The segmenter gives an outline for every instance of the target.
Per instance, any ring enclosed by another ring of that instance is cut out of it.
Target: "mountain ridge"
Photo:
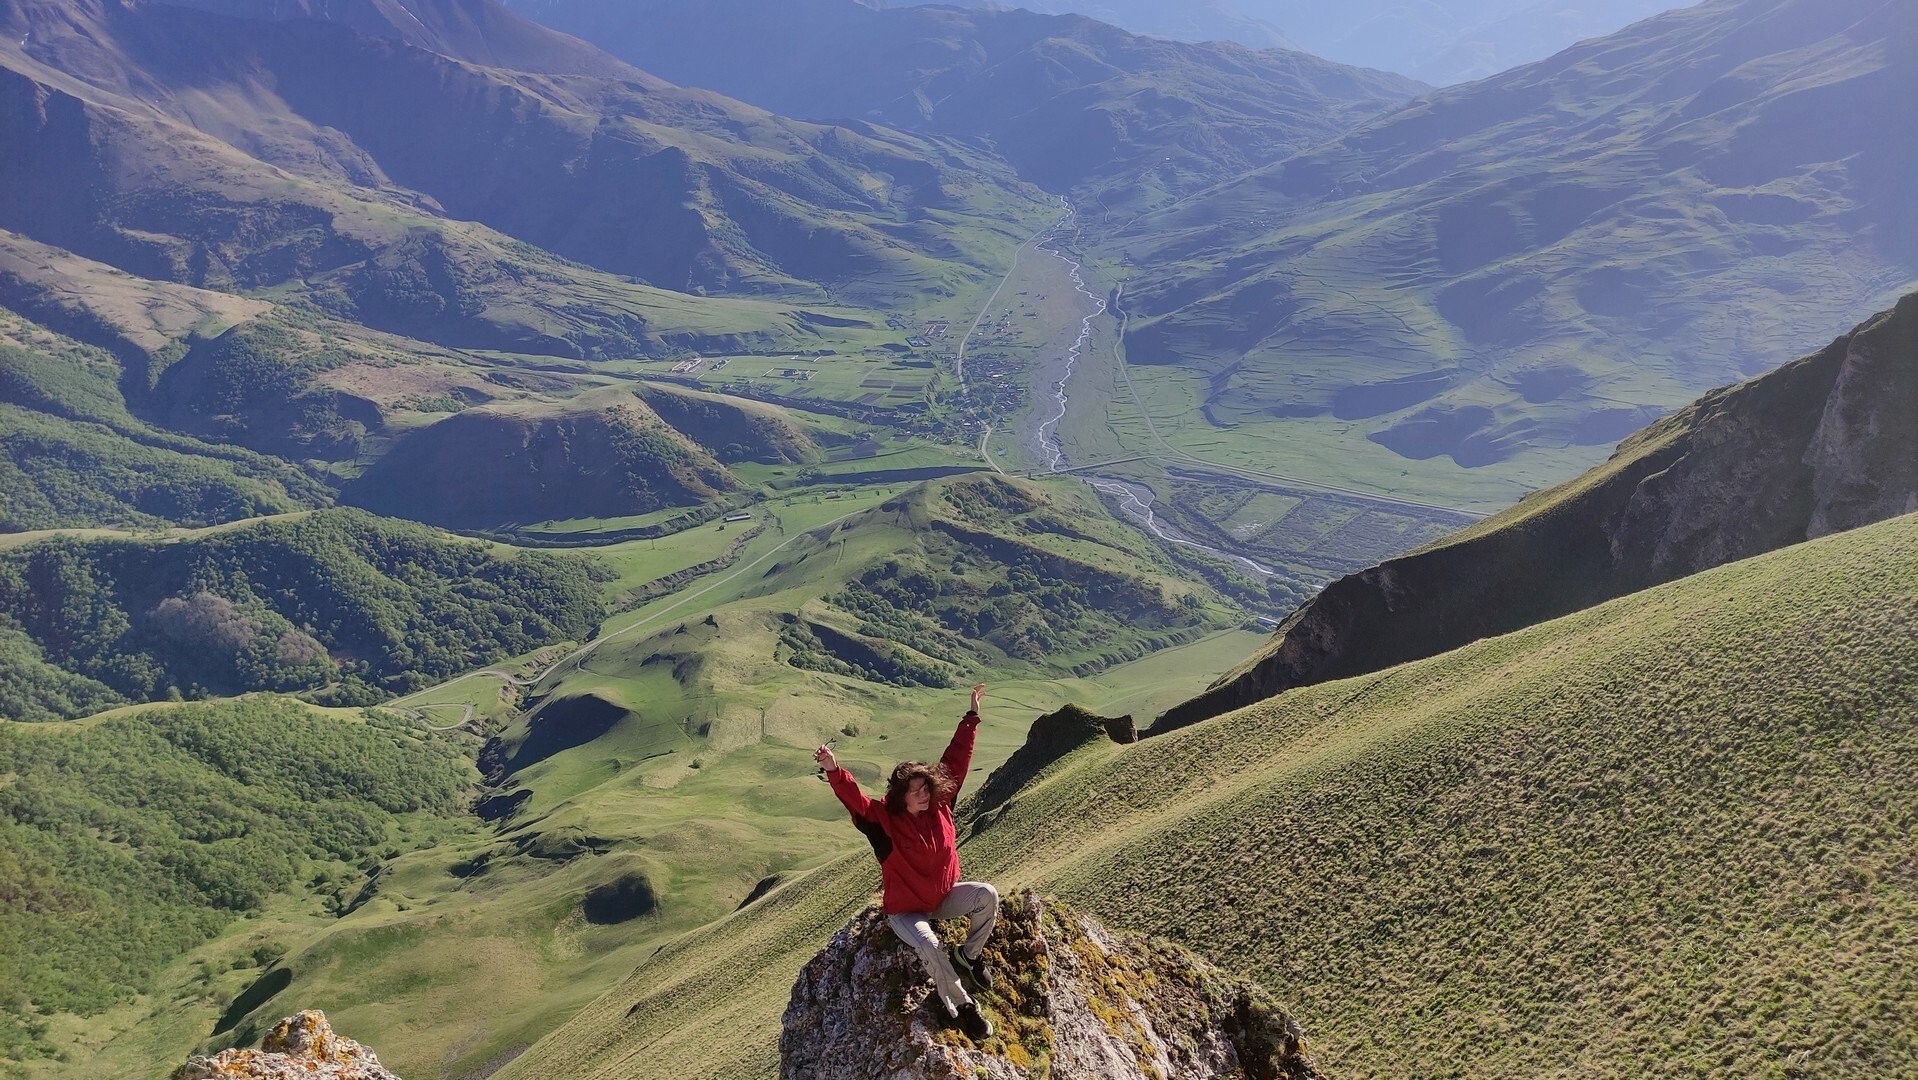
[[[783,113],[823,120],[857,116],[902,128],[987,140],[1025,176],[1053,191],[1098,191],[1113,212],[1137,210],[1330,136],[1342,125],[1427,88],[1401,76],[1341,66],[1298,52],[1257,52],[1227,43],[1195,45],[1143,38],[1081,16],[931,7],[873,10],[850,0],[804,0],[798,3],[728,0],[691,7],[668,3],[614,4],[604,0],[548,0],[518,5],[522,11],[680,83],[706,86]]]
[[[1439,653],[1737,559],[1918,510],[1918,329],[1918,292],[1823,349],[1758,379],[1719,390],[1623,442],[1608,464],[1434,545],[1334,582],[1285,620],[1271,644],[1194,700],[1161,714],[1147,734],[1160,734],[1304,685],[1359,675]]]

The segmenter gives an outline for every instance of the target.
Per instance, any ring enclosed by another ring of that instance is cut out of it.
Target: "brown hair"
[[[904,814],[907,810],[905,801],[908,788],[915,779],[923,778],[928,782],[933,798],[932,806],[936,806],[951,799],[957,787],[943,765],[930,765],[924,762],[908,761],[897,764],[890,775],[884,800],[889,811]]]

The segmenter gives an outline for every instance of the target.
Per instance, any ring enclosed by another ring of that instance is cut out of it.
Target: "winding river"
[[[1042,405],[1036,403],[1028,418],[1050,413],[1033,428],[1026,443],[1052,474],[1071,470],[1058,430],[1069,409],[1068,383],[1093,334],[1095,322],[1108,311],[1108,300],[1088,288],[1082,273],[1083,265],[1060,250],[1065,236],[1076,220],[1076,212],[1068,204],[1066,213],[1037,247],[1065,264],[1075,289],[1093,303],[1093,310],[1081,319],[1079,334],[1067,353]],[[1115,501],[1123,513],[1160,541],[1189,547],[1229,561],[1260,577],[1277,576],[1277,571],[1247,557],[1201,543],[1157,517],[1153,509],[1154,493],[1146,485],[1114,477],[1088,473],[1083,479],[1096,490]]]

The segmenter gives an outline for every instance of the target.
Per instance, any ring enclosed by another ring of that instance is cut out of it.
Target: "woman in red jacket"
[[[836,794],[872,843],[882,869],[883,909],[893,930],[918,952],[931,974],[942,1001],[970,1039],[981,1040],[993,1032],[961,982],[961,975],[977,989],[990,989],[992,981],[981,954],[998,915],[998,894],[992,884],[960,881],[952,807],[969,769],[984,684],[973,687],[970,706],[937,766],[912,761],[899,763],[891,773],[884,799],[867,798],[849,772],[839,767],[831,750],[822,745],[814,755]],[[932,920],[967,917],[969,930],[963,944],[944,952],[931,924]]]

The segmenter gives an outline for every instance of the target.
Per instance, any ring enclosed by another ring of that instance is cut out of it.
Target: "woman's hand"
[[[981,683],[976,685],[972,688],[969,712],[978,713],[985,689],[985,684]]]
[[[820,745],[813,756],[816,763],[827,773],[835,771],[838,767],[834,753],[827,745]]]

